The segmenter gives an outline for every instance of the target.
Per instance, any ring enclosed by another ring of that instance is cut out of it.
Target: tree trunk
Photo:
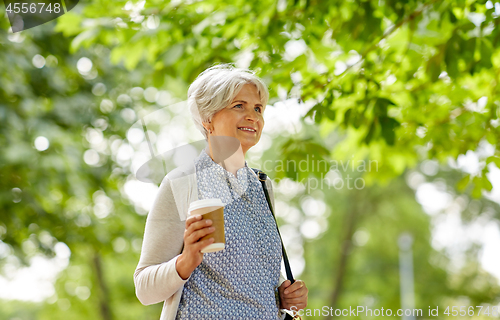
[[[331,295],[329,307],[333,308],[335,310],[339,297],[342,291],[343,280],[345,276],[346,270],[349,254],[352,248],[352,239],[356,223],[357,217],[357,211],[358,206],[356,205],[358,200],[356,195],[353,200],[353,205],[347,213],[345,220],[344,227],[345,233],[342,239],[341,245],[341,249],[339,253],[339,262],[338,267],[333,269],[336,273],[335,278],[334,289]],[[328,319],[332,319],[333,315],[331,314],[324,318]]]
[[[104,277],[102,269],[102,263],[101,259],[100,254],[96,251],[93,258],[93,262],[96,275],[96,279],[100,290],[99,295],[99,307],[102,319],[105,320],[112,320],[112,316],[111,311],[109,305],[109,293]]]

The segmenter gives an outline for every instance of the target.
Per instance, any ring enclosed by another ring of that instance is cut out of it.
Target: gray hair
[[[199,131],[203,134],[206,140],[208,139],[208,133],[202,122],[209,122],[216,113],[229,105],[245,84],[254,84],[257,88],[262,105],[266,106],[269,99],[269,94],[267,86],[260,78],[256,76],[254,71],[241,68],[236,68],[231,64],[218,64],[207,69],[200,74],[190,86],[188,90],[188,99],[187,103],[194,122]]]

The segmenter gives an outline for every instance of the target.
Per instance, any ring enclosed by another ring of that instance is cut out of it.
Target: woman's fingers
[[[203,228],[198,230],[192,233],[187,237],[188,243],[194,243],[198,241],[201,238],[213,232],[216,229],[213,227],[205,227]]]
[[[296,304],[305,303],[306,301],[305,302],[305,297],[299,297],[297,298],[286,298],[285,301],[286,304]]]
[[[304,296],[292,297],[288,297],[284,299],[286,303],[293,303],[306,302],[307,300],[307,295],[302,295]]]
[[[308,289],[302,288],[300,289],[288,294],[285,293],[285,297],[288,298],[294,298],[301,297],[305,295],[307,295],[308,291],[306,290]]]
[[[193,216],[191,220],[186,223],[186,227],[184,237],[186,244],[190,244],[198,241],[202,237],[211,232],[209,228],[212,224],[212,221],[208,219],[206,220],[199,220],[195,217],[202,217],[198,215],[199,216]],[[203,232],[198,232],[203,230]]]
[[[191,216],[186,219],[185,229],[187,230],[191,224],[197,221],[201,220],[202,216],[200,215],[193,215],[195,216]]]
[[[306,287],[304,282],[301,280],[299,280],[294,283],[288,287],[283,292],[286,298],[295,298],[307,295],[308,291],[307,287]]]
[[[285,309],[289,309],[292,306],[301,307],[305,308],[307,305],[307,297],[303,297],[301,298],[289,299],[285,299],[284,303],[282,304]]]
[[[198,242],[195,244],[194,245],[195,249],[197,252],[202,250],[204,248],[210,244],[214,242],[214,238],[210,238],[202,241]]]
[[[182,256],[186,258],[182,261],[186,261],[187,265],[185,274],[188,275],[202,262],[203,254],[201,250],[213,242],[213,238],[202,240],[204,241],[199,241],[201,238],[213,232],[215,228],[211,226],[213,222],[210,219],[204,220],[201,215],[195,215],[186,219],[184,235],[184,249]],[[183,280],[187,277],[182,276]]]
[[[196,221],[190,224],[190,225],[186,230],[187,233],[190,234],[196,231],[205,227],[213,225],[212,224],[212,220],[208,219],[206,220]]]
[[[289,294],[294,292],[297,290],[302,289],[300,288],[305,288],[305,285],[303,281],[302,280],[298,280],[296,281],[284,290],[285,295],[286,294]]]
[[[298,310],[305,308],[307,305],[308,290],[305,284],[302,280],[297,280],[297,281],[285,288],[284,289],[281,298],[282,305],[285,309],[289,309],[293,306]]]

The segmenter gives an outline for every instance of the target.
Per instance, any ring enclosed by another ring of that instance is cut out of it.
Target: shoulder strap
[[[266,184],[267,175],[265,173],[258,169],[252,168],[252,170],[256,173],[258,177],[261,182],[268,205],[273,216],[274,217],[278,233],[280,237],[281,245],[282,243],[282,248],[284,263],[286,271],[287,279],[291,281],[292,285],[295,281],[292,274],[289,262],[283,242],[281,237],[276,219],[271,203],[269,193]]]

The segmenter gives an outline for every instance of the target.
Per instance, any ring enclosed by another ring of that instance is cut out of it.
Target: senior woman
[[[244,157],[247,151],[258,143],[264,126],[263,116],[269,95],[266,85],[249,70],[235,68],[229,64],[215,65],[201,73],[188,89],[188,104],[195,123],[208,142],[208,149],[204,149],[193,163],[187,164],[188,169],[177,168],[168,174],[163,181],[147,219],[140,261],[134,275],[137,296],[142,303],[147,305],[164,301],[161,319],[283,319],[286,313],[279,309],[300,310],[306,308],[308,291],[303,281],[297,280],[292,284],[282,276],[280,269],[282,256],[281,243],[274,219],[266,200],[262,186],[255,172],[248,167]],[[213,222],[198,216],[187,216],[187,206],[191,201],[218,197],[225,204],[224,218],[226,245],[224,250],[203,254],[201,250],[212,243],[213,239],[199,240],[214,231]],[[271,183],[267,181],[271,200],[274,206]]]

